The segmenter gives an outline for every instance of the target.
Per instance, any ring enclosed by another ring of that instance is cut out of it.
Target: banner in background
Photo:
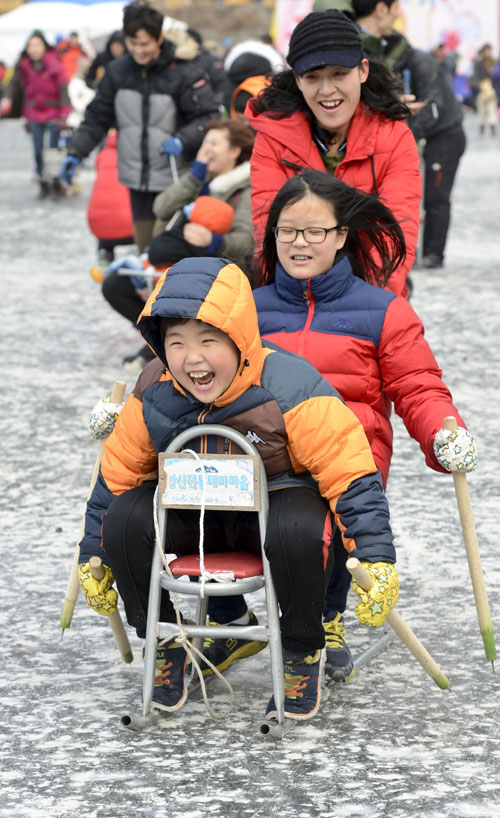
[[[413,46],[429,51],[444,42],[447,51],[457,51],[459,56],[458,69],[459,74],[469,74],[474,56],[479,48],[487,42],[492,43],[494,55],[499,53],[499,0],[400,0],[401,20],[396,27],[406,34]],[[282,54],[286,55],[290,36],[296,24],[312,10],[315,0],[276,0],[274,14],[270,32],[276,47]],[[337,4],[332,0],[332,8]]]
[[[426,50],[430,50],[443,43],[447,52],[457,52],[459,56],[457,70],[459,74],[470,74],[473,60],[479,48],[488,42],[492,45],[494,54],[498,54],[499,40],[499,0],[399,0],[403,19],[401,28],[413,46]]]

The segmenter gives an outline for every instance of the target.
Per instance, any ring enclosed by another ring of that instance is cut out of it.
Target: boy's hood
[[[265,355],[259,335],[257,313],[249,281],[237,265],[221,258],[187,258],[169,268],[162,276],[148,300],[138,320],[138,327],[145,340],[161,361],[168,367],[160,336],[160,318],[165,317],[179,317],[201,320],[214,326],[226,333],[236,345],[241,353],[240,366],[230,388],[214,403],[224,405],[232,401],[252,384],[258,383]]]

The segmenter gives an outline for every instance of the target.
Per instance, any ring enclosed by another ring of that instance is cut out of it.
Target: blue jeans
[[[36,168],[37,175],[41,178],[43,173],[43,160],[44,138],[46,130],[48,130],[49,136],[49,148],[57,148],[58,144],[58,121],[51,121],[42,123],[38,122],[30,121],[30,130],[32,135]]]

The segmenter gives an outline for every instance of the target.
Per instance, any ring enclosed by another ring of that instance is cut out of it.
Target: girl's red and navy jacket
[[[384,484],[387,480],[392,453],[392,427],[390,421],[392,403],[403,420],[410,435],[418,441],[430,468],[444,472],[433,454],[433,438],[447,416],[455,416],[459,426],[466,427],[452,402],[451,394],[442,379],[442,373],[425,338],[422,322],[405,299],[354,276],[349,260],[344,256],[325,274],[306,280],[298,280],[288,275],[281,265],[277,264],[275,282],[254,290],[261,336],[284,349],[302,356],[312,363],[337,390],[362,423]]]
[[[406,296],[406,278],[415,258],[420,217],[421,181],[419,157],[415,140],[408,126],[402,121],[394,121],[370,109],[360,102],[351,121],[347,135],[345,155],[335,171],[335,176],[352,187],[377,196],[392,212],[404,233],[407,252],[405,261],[392,275],[387,285],[389,290]],[[305,112],[299,111],[278,120],[272,113],[256,113],[251,99],[245,110],[250,126],[257,132],[251,159],[252,214],[256,243],[261,244],[270,205],[279,190],[288,179],[307,169],[326,171],[318,145],[313,138],[310,122]]]
[[[369,561],[396,561],[389,519],[389,511],[381,480],[362,426],[331,385],[305,359],[263,346],[259,333],[256,309],[248,279],[236,265],[219,258],[189,258],[173,266],[163,275],[149,299],[138,322],[142,334],[158,357],[145,367],[124,407],[106,444],[98,480],[87,505],[85,532],[80,547],[80,561],[85,562],[96,553],[106,560],[101,544],[101,520],[113,497],[148,480],[157,480],[157,457],[178,433],[193,426],[214,423],[226,424],[253,440],[262,458],[271,490],[303,484],[311,486],[328,501],[347,551]],[[228,389],[213,403],[206,405],[184,390],[168,371],[160,336],[160,319],[164,316],[197,319],[217,327],[230,337],[240,352],[240,365]],[[202,437],[197,440],[199,452],[212,452],[225,443],[221,438]]]

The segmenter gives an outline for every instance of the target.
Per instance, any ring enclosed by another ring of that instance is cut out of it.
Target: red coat
[[[454,416],[461,427],[467,428],[453,404],[451,394],[442,379],[442,373],[425,338],[422,323],[406,300],[353,276],[349,261],[344,256],[325,274],[306,280],[293,279],[277,264],[275,283],[254,290],[261,336],[282,348],[306,358],[337,390],[362,424],[371,447],[375,462],[385,484],[388,476],[392,452],[392,429],[390,418],[393,404],[410,434],[420,445],[428,465],[435,470],[444,472],[433,453],[433,440],[445,417]]]
[[[349,128],[345,157],[336,169],[335,176],[351,186],[368,193],[376,193],[400,223],[405,236],[407,251],[406,260],[391,277],[387,288],[399,294],[406,294],[406,277],[414,261],[418,237],[420,215],[421,181],[419,157],[415,140],[408,126],[403,121],[394,121],[375,113],[359,103]],[[311,135],[311,126],[304,112],[296,112],[283,119],[274,119],[265,114],[255,112],[251,99],[245,112],[251,126],[257,133],[251,160],[252,214],[257,244],[261,244],[270,204],[283,184],[294,175],[304,169],[326,170],[319,150]]]
[[[104,240],[125,239],[133,236],[133,226],[129,190],[118,181],[117,152],[116,146],[117,136],[115,131],[106,138],[104,146],[98,153],[95,164],[97,172],[87,209],[87,218],[90,230],[99,239]]]
[[[46,51],[41,61],[40,70],[36,71],[32,61],[28,56],[24,56],[19,62],[18,71],[24,94],[22,110],[22,116],[31,121],[43,123],[54,120],[65,119],[71,111],[71,107],[67,102],[66,75],[64,68],[56,52],[52,49]]]

